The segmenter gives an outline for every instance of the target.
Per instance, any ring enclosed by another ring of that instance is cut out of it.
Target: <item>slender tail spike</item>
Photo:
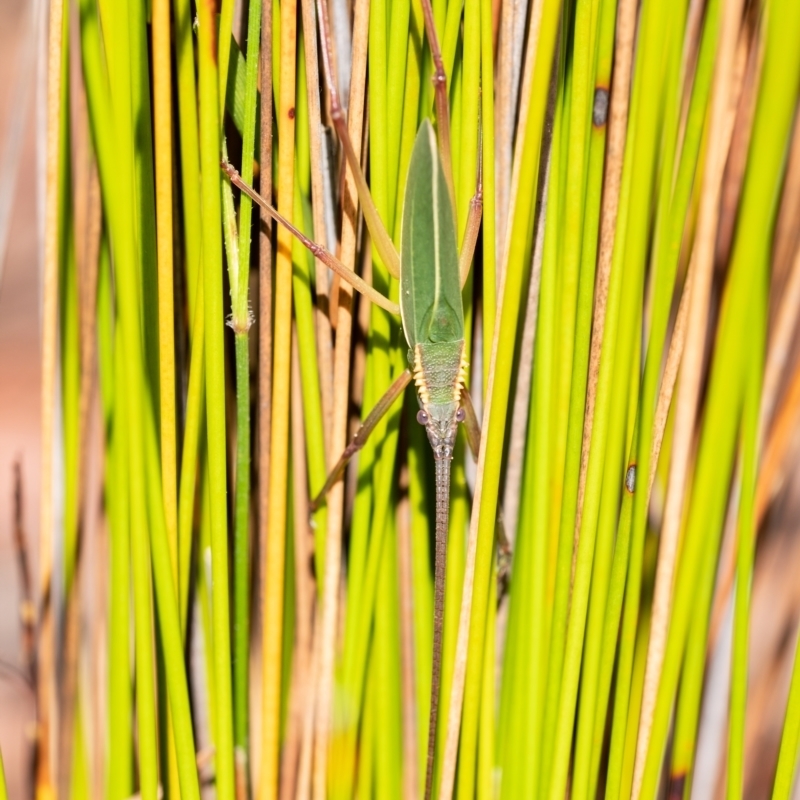
[[[433,789],[433,780],[440,685],[442,653],[442,641],[447,538],[449,522],[449,504],[451,465],[451,459],[447,457],[435,460],[436,497],[434,581],[435,594],[434,601],[434,631],[432,676],[426,777],[425,800],[431,800]]]

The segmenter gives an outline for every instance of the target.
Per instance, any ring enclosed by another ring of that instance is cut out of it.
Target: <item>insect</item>
[[[475,196],[471,200],[462,247],[458,249],[449,153],[449,123],[446,80],[429,1],[423,0],[426,30],[435,66],[434,78],[439,143],[429,120],[423,121],[416,138],[409,166],[403,206],[400,254],[396,250],[374,204],[347,131],[344,116],[331,75],[331,60],[325,3],[319,4],[323,38],[322,54],[329,88],[332,119],[356,183],[364,215],[376,250],[392,275],[400,281],[400,304],[395,304],[350,270],[322,246],[310,240],[240,178],[237,171],[226,161],[221,165],[233,184],[264,208],[275,221],[287,228],[312,254],[378,305],[400,316],[408,350],[409,365],[378,402],[340,458],[311,507],[316,508],[380,420],[413,379],[416,386],[420,408],[416,420],[425,427],[435,460],[434,631],[432,689],[429,723],[425,798],[431,798],[441,669],[446,551],[449,516],[450,472],[458,425],[464,422],[470,448],[476,456],[480,438],[479,424],[465,385],[466,368],[464,322],[461,291],[467,277],[475,249],[482,213],[482,187],[480,158],[477,167]]]

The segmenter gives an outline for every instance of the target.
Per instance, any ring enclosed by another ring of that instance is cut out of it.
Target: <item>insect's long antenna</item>
[[[422,0],[425,27],[434,65],[434,73],[431,78],[435,91],[435,101],[440,154],[444,173],[454,211],[456,207],[452,166],[450,123],[447,83],[447,77],[443,62],[441,49],[436,31],[430,0]]]
[[[221,161],[221,167],[233,184],[260,206],[277,222],[282,225],[304,245],[312,254],[354,287],[358,291],[372,301],[394,315],[400,315],[400,306],[388,299],[340,261],[326,249],[306,236],[251,187],[242,180],[237,170],[228,161]]]
[[[374,244],[382,260],[393,277],[399,279],[400,271],[400,257],[372,199],[366,179],[350,138],[344,111],[340,101],[333,64],[328,12],[326,0],[317,0],[321,28],[322,60],[330,101],[332,122],[343,148],[346,160],[353,174],[364,217]]]

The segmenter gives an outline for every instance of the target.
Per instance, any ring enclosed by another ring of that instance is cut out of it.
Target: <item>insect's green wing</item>
[[[409,166],[403,211],[401,245],[401,312],[404,330],[409,347],[414,350],[417,344],[455,342],[464,339],[464,328],[457,243],[453,210],[438,151],[433,129],[429,121],[425,119],[417,135]]]

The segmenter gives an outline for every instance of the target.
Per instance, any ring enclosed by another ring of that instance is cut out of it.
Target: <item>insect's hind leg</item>
[[[317,258],[333,271],[349,283],[357,290],[373,302],[395,315],[401,314],[399,305],[388,299],[340,261],[324,247],[310,239],[282,215],[266,200],[251,187],[242,180],[237,170],[228,161],[222,161],[221,166],[233,184],[264,209],[277,222],[287,229]]]
[[[350,459],[361,449],[376,426],[412,380],[412,372],[407,368],[392,384],[388,390],[380,399],[364,421],[351,442],[345,449],[327,479],[319,494],[314,498],[310,506],[311,513],[315,512],[321,505],[327,493],[341,476]]]

